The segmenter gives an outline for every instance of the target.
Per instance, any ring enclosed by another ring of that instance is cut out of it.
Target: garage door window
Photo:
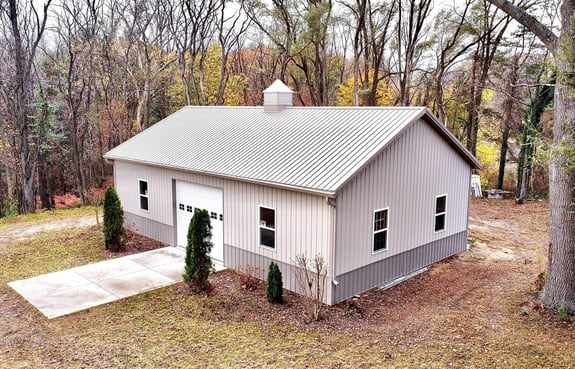
[[[259,217],[260,245],[266,247],[270,248],[275,249],[275,209],[264,207],[259,207]]]
[[[139,204],[140,210],[147,211],[149,211],[149,207],[148,188],[148,181],[140,179],[139,182]]]

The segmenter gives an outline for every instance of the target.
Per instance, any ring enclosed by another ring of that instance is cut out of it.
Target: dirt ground
[[[0,234],[0,247],[7,246],[9,242],[14,242],[29,239],[34,235],[40,232],[52,231],[66,228],[91,226],[96,224],[96,219],[94,215],[85,216],[70,218],[56,218],[50,221],[33,224],[25,223],[16,223],[5,229]]]
[[[474,306],[487,313],[485,324],[495,328],[509,306],[535,305],[534,295],[529,293],[535,286],[538,274],[545,270],[548,230],[548,204],[544,202],[531,203],[519,206],[510,201],[473,200],[469,220],[469,229],[470,250],[437,263],[424,273],[385,291],[374,289],[331,307],[325,307],[322,321],[311,324],[314,328],[336,332],[359,333],[364,338],[372,336],[375,344],[383,337],[387,340],[400,342],[412,340],[416,331],[418,340],[433,339],[433,335],[441,331],[434,323],[444,324],[450,313],[463,307]],[[286,303],[268,311],[245,315],[244,319],[260,321],[274,321],[279,318],[306,327],[310,326],[310,321],[302,318],[302,312],[306,310],[305,302],[297,295],[287,292]],[[231,296],[236,300],[259,299],[261,303],[265,303],[265,283],[261,283],[255,292],[250,292],[236,286],[243,281],[236,271],[228,270],[212,277],[216,295]],[[400,306],[400,309],[388,309],[389,305]],[[457,323],[462,331],[465,320]],[[477,331],[476,327],[467,327],[471,331]]]
[[[245,277],[232,270],[217,273],[211,279],[214,289],[210,294],[220,299],[205,301],[214,310],[222,311],[215,319],[225,322],[247,322],[259,324],[264,328],[285,324],[304,334],[319,333],[325,337],[342,335],[374,347],[388,347],[381,360],[394,367],[394,357],[403,356],[445,358],[439,368],[455,362],[454,367],[506,367],[505,357],[513,358],[515,363],[542,363],[540,367],[570,367],[555,364],[554,357],[572,354],[575,348],[575,338],[571,318],[563,319],[542,310],[536,299],[536,278],[545,268],[548,227],[548,203],[534,202],[516,206],[512,201],[472,200],[469,224],[470,250],[433,265],[427,272],[385,291],[375,289],[332,307],[325,307],[322,320],[311,322],[306,311],[306,301],[301,297],[286,291],[284,305],[266,304],[264,282],[257,283],[254,292],[241,287]],[[77,354],[77,349],[51,334],[44,318],[7,288],[0,288],[0,346],[6,345],[8,352],[21,345],[47,348],[55,358]],[[134,251],[158,247],[154,242],[139,238],[134,240]],[[10,231],[11,237],[27,237],[27,228],[17,226]],[[190,292],[180,283],[170,288],[185,295]],[[54,367],[60,367],[57,358]]]

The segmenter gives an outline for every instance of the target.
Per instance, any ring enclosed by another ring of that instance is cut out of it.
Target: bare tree
[[[246,13],[261,32],[266,35],[271,42],[278,50],[278,69],[277,77],[286,82],[288,64],[292,63],[294,48],[297,40],[297,36],[301,31],[301,21],[298,16],[294,16],[295,1],[291,0],[271,0],[271,6],[269,7],[259,1],[253,0],[243,0],[242,5]]]
[[[101,2],[90,0],[72,0],[60,3],[58,10],[54,12],[56,18],[57,42],[55,52],[52,57],[53,69],[51,73],[56,79],[55,83],[65,102],[73,177],[75,182],[75,188],[84,204],[88,204],[87,191],[88,186],[86,176],[86,141],[90,123],[87,118],[93,92],[94,76],[93,69],[95,49],[97,42],[97,30],[100,20]]]
[[[296,256],[296,264],[295,275],[302,293],[308,298],[310,305],[310,313],[313,319],[317,321],[321,318],[321,312],[323,308],[323,300],[326,286],[327,270],[327,265],[324,258],[318,254],[311,259],[306,254],[300,254]]]
[[[8,90],[3,91],[10,114],[10,119],[16,134],[15,156],[18,157],[19,171],[19,180],[21,184],[20,211],[24,213],[34,212],[36,207],[35,186],[38,161],[38,150],[30,140],[30,127],[34,123],[31,117],[30,106],[34,99],[34,75],[33,70],[38,48],[44,34],[51,0],[46,1],[39,12],[31,0],[22,1],[8,0],[0,4],[0,25],[5,36],[8,56],[9,80],[2,86]]]
[[[506,163],[507,157],[509,136],[516,116],[516,111],[515,107],[517,102],[517,85],[520,62],[520,55],[516,53],[516,54],[512,56],[507,72],[505,80],[505,97],[503,103],[503,114],[501,122],[501,129],[502,133],[500,149],[500,155],[497,186],[498,189],[503,189]]]
[[[221,51],[221,58],[220,75],[216,97],[216,105],[224,105],[224,94],[227,83],[229,79],[228,67],[228,63],[230,52],[234,51],[238,52],[242,45],[245,34],[251,25],[251,19],[245,15],[241,7],[235,11],[230,15],[227,14],[226,2],[223,2],[220,11],[219,19],[217,24],[218,28],[218,38]]]
[[[396,65],[396,71],[398,82],[399,100],[399,104],[403,106],[410,106],[411,98],[411,92],[412,76],[416,69],[418,61],[426,45],[423,41],[427,34],[427,20],[429,19],[432,8],[433,0],[399,0],[397,28]]]
[[[436,66],[433,72],[434,98],[435,108],[440,121],[445,122],[446,120],[444,97],[444,92],[445,76],[453,66],[456,63],[480,40],[476,38],[465,37],[470,35],[466,30],[468,23],[467,15],[474,0],[466,0],[461,14],[457,8],[442,10],[436,18],[435,31],[437,42]]]
[[[199,1],[189,0],[180,1],[166,0],[164,4],[164,14],[167,18],[167,26],[171,36],[171,42],[178,56],[178,61],[186,105],[190,105],[193,99],[196,105],[205,105],[207,102],[204,84],[203,65],[208,47],[216,31],[216,20],[224,0],[203,0]]]
[[[151,100],[157,88],[157,84],[161,74],[176,60],[168,57],[164,47],[168,23],[163,12],[164,3],[159,0],[153,1],[133,0],[123,4],[117,3],[117,11],[121,16],[125,32],[125,49],[123,56],[128,77],[135,95],[136,104],[136,111],[133,124],[133,132],[138,133],[150,125],[150,110]]]
[[[353,32],[353,39],[352,43],[354,56],[353,61],[353,97],[354,105],[375,106],[377,102],[378,90],[381,82],[390,75],[384,64],[384,52],[389,46],[391,39],[392,29],[397,11],[398,1],[380,2],[373,4],[371,0],[355,0],[354,3],[342,3],[351,13],[354,21],[350,26]]]
[[[488,0],[481,0],[477,5],[476,9],[478,22],[475,31],[479,41],[476,46],[473,56],[470,74],[469,87],[470,94],[467,106],[467,147],[474,156],[476,154],[477,138],[480,120],[480,112],[483,94],[491,65],[498,48],[502,41],[511,18],[507,16],[501,17],[499,12],[491,7]]]

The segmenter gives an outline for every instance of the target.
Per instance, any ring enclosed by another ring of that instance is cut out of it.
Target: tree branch
[[[545,45],[551,53],[555,54],[557,47],[558,36],[549,28],[543,24],[524,10],[506,0],[487,0],[491,3],[506,13],[519,23],[524,26],[536,35]]]

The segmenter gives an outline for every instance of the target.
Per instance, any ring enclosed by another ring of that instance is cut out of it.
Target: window
[[[210,218],[212,219],[216,219],[217,221],[217,213],[215,212],[210,212]]]
[[[373,253],[386,250],[387,248],[388,219],[388,209],[384,209],[380,210],[374,210],[373,231]]]
[[[180,202],[179,206],[179,210],[184,210],[185,209],[184,204],[181,204]]]
[[[186,212],[193,212],[193,207],[189,205],[186,205]]]
[[[275,210],[270,208],[260,207],[259,210],[259,217],[260,221],[259,225],[260,231],[260,245],[263,246],[275,249]]]
[[[148,211],[149,209],[148,188],[148,182],[145,180],[139,180],[139,202],[140,210]]]
[[[435,213],[435,222],[434,228],[435,232],[445,231],[446,219],[446,195],[442,195],[437,197],[436,196]]]

